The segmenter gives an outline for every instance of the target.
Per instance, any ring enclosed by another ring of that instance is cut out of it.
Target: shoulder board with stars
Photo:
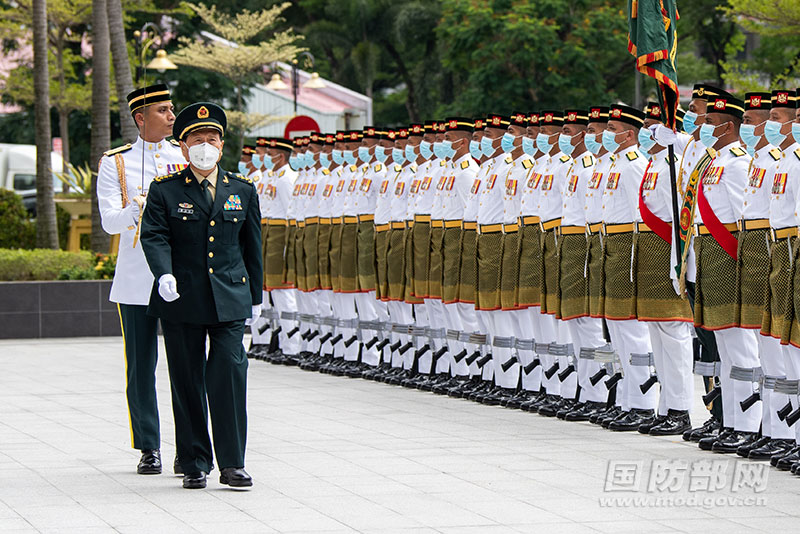
[[[594,165],[594,160],[592,156],[590,155],[585,155],[582,159],[582,163],[584,168],[586,168],[590,167]]]
[[[249,184],[253,184],[253,180],[240,174],[231,172],[227,172],[226,177],[238,179],[239,180]]]
[[[511,155],[510,155],[505,158],[505,163],[510,164],[512,163],[513,159]]]
[[[469,161],[467,160],[463,160],[460,166],[460,167],[462,170],[468,168],[469,166]],[[798,150],[800,150],[799,148]]]
[[[172,173],[170,174],[158,176],[154,178],[154,181],[158,183],[170,180],[178,176],[179,173]]]
[[[113,156],[113,155],[125,152],[131,149],[133,145],[129,143],[125,145],[109,150],[105,152],[104,153],[105,156]]]
[[[634,150],[635,151],[630,151],[626,153],[626,156],[629,161],[633,161],[637,159],[638,159],[639,156],[637,152]]]
[[[527,170],[533,167],[534,163],[529,159],[523,159],[521,163],[522,163],[523,168]]]
[[[738,157],[742,156],[746,154],[746,151],[742,149],[739,147],[733,147],[729,150],[734,156]]]
[[[563,163],[565,163],[571,159],[568,155],[565,154],[558,158]]]
[[[777,161],[781,158],[781,153],[780,149],[776,148],[773,149],[769,151],[769,153],[772,158]]]
[[[170,143],[175,146],[178,147],[180,147],[180,143],[174,139],[170,139],[169,142]]]

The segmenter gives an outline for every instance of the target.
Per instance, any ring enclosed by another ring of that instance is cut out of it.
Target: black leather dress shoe
[[[650,428],[648,434],[654,436],[681,435],[686,431],[691,429],[691,423],[688,411],[674,410],[669,410],[666,418],[660,423]]]
[[[712,444],[712,451],[719,453],[735,453],[738,448],[746,443],[755,441],[759,438],[755,432],[734,431],[727,436],[719,439]]]
[[[733,433],[733,428],[722,427],[717,434],[713,434],[709,436],[703,438],[698,441],[698,445],[701,450],[705,450],[709,451],[712,450],[713,444],[718,440],[722,438],[726,438],[729,434]]]
[[[601,410],[605,410],[607,405],[603,402],[593,402],[589,401],[575,407],[570,411],[565,414],[564,419],[566,421],[574,422],[585,421],[589,421],[590,417]]]
[[[173,464],[173,471],[175,475],[182,475],[184,474],[183,469],[180,463],[180,459],[176,453]]]
[[[607,403],[604,408],[589,416],[589,423],[601,425],[603,419],[607,417],[612,414],[616,414],[622,409],[615,405],[610,406],[609,407]]]
[[[514,396],[515,392],[516,393],[514,389],[506,388],[501,388],[497,387],[492,393],[485,396],[480,400],[481,403],[486,405],[493,406],[499,406],[503,400],[506,400]]]
[[[234,487],[251,487],[253,483],[252,477],[242,468],[222,468],[220,474],[220,483]]]
[[[565,399],[561,404],[557,413],[556,412],[556,417],[563,420],[566,416],[566,414],[570,412],[577,407],[581,406],[583,403],[579,403],[573,399]]]
[[[536,393],[529,391],[525,390],[521,390],[512,397],[501,403],[501,405],[511,409],[519,409],[522,404],[528,402]]]
[[[699,427],[686,431],[683,435],[683,440],[688,441],[698,442],[702,439],[718,435],[722,426],[720,421],[714,417],[710,417],[704,424]]]
[[[183,488],[190,489],[201,489],[206,487],[207,483],[207,474],[203,471],[197,471],[199,472],[188,473],[184,475],[183,480]]]
[[[641,409],[632,408],[625,417],[616,419],[610,422],[607,429],[614,431],[630,431],[637,430],[640,425],[650,418],[654,416],[653,410]]]
[[[618,407],[614,410],[609,410],[608,414],[599,420],[599,424],[604,428],[608,428],[611,423],[616,420],[626,418],[629,412],[624,410],[620,407]]]
[[[145,475],[157,474],[161,474],[162,470],[162,466],[160,454],[160,449],[144,449],[142,453],[140,460],[137,466],[137,473]]]
[[[790,470],[793,464],[800,461],[800,446],[796,446],[784,455],[776,455],[770,458],[770,464],[780,470],[785,471]]]
[[[770,439],[768,442],[759,447],[749,450],[748,459],[753,460],[768,460],[775,455],[783,455],[795,447],[795,441],[792,439]]]
[[[763,436],[755,441],[747,443],[741,446],[737,449],[736,454],[744,458],[748,457],[751,450],[755,449],[767,444],[772,438],[768,436]]]
[[[646,419],[637,429],[638,432],[642,434],[649,434],[650,429],[664,421],[666,419],[666,415],[659,415],[657,414],[653,416]]]
[[[561,408],[562,405],[565,400],[562,398],[553,396],[550,401],[551,402],[546,402],[539,406],[538,410],[538,414],[542,416],[549,417],[555,417],[557,413]]]
[[[548,396],[543,388],[538,392],[532,393],[530,400],[527,401],[521,404],[519,408],[524,411],[535,413],[537,412],[540,405],[547,401]]]

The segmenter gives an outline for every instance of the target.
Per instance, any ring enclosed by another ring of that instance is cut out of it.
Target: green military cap
[[[183,141],[190,132],[201,129],[216,129],[224,138],[224,133],[227,126],[227,118],[223,109],[218,105],[208,102],[198,102],[190,105],[183,109],[177,116],[173,125],[173,138]]]

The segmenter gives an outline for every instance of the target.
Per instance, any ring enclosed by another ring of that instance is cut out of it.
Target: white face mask
[[[204,171],[213,169],[219,159],[220,153],[219,149],[208,143],[204,143],[192,146],[188,148],[189,158],[190,163],[199,169]]]

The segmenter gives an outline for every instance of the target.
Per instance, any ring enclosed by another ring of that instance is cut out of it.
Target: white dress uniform
[[[767,172],[763,186],[770,191],[769,202],[769,216],[771,229],[777,230],[799,226],[798,212],[800,214],[800,185],[796,177],[800,177],[800,145],[795,143],[780,153],[780,158],[770,170],[772,179]],[[793,427],[788,427],[786,421],[779,418],[776,413],[790,401],[794,411],[800,407],[797,395],[789,395],[772,391],[770,395],[770,405],[763,401],[765,388],[762,388],[762,397],[764,417],[762,423],[768,417],[772,439],[793,439],[800,444],[800,423],[796,423]],[[784,376],[788,380],[800,380],[800,348],[790,344],[781,346],[781,359],[777,360],[765,352],[761,354],[762,368],[765,376]],[[776,339],[760,334],[759,338],[777,341]],[[794,248],[798,245],[795,239]],[[780,175],[786,174],[785,178]]]
[[[617,387],[617,396],[624,411],[631,409],[654,410],[658,402],[656,388],[651,388],[643,395],[639,387],[650,378],[649,366],[631,365],[631,354],[647,354],[652,352],[649,332],[647,326],[635,319],[606,319],[612,342],[621,364],[624,377]],[[630,224],[639,219],[638,202],[639,188],[647,161],[635,146],[616,151],[616,160],[609,166],[609,177],[605,178],[606,186],[603,192],[602,221],[605,225]]]
[[[547,363],[542,359],[544,372],[557,362],[559,371],[548,378],[544,374],[541,380],[548,394],[570,399],[576,397],[577,377],[573,372],[563,384],[557,376],[568,367],[575,355],[574,345],[565,324],[556,321],[555,310],[547,310],[547,313],[541,313],[539,318],[540,336],[537,342],[550,344],[551,348],[555,345],[566,348],[567,356],[561,355],[562,351],[550,354]],[[545,157],[536,172],[542,175],[539,181],[538,210],[542,228],[546,229],[548,224],[555,224],[558,228],[562,214],[562,196],[572,164],[572,158],[559,151]],[[543,306],[545,298],[544,292],[542,296]]]
[[[606,345],[603,335],[602,319],[594,317],[565,318],[564,323],[574,344],[574,352],[577,357],[576,366],[576,380],[581,389],[580,402],[601,402],[607,399],[607,391],[602,382],[592,385],[589,379],[600,370],[600,365],[591,359],[580,358],[581,349],[596,349]],[[586,227],[586,218],[585,202],[589,183],[595,170],[597,161],[589,151],[584,151],[573,158],[572,169],[568,177],[568,181],[562,192],[562,227]]]
[[[141,246],[132,246],[138,221],[133,218],[134,208],[132,199],[139,195],[146,195],[153,178],[182,170],[187,164],[178,146],[166,140],[157,143],[145,142],[139,137],[128,149],[110,151],[102,157],[98,168],[97,191],[102,227],[108,233],[121,235],[116,269],[110,294],[110,302],[147,306],[154,278],[147,265]],[[125,188],[123,192],[115,160],[116,154],[122,158]]]
[[[272,171],[250,168],[253,166],[248,166],[248,172],[243,174],[252,179],[258,195],[262,227],[269,217],[269,206],[270,200],[268,197],[272,180]],[[259,331],[265,324],[270,323],[268,319],[262,316],[257,319],[253,324],[251,328],[251,341],[253,345],[265,345],[269,344],[272,334],[269,327],[260,333]],[[272,306],[270,300],[268,290],[262,291],[262,309],[269,310]]]
[[[396,165],[388,169],[388,175],[392,177],[388,186],[392,194],[390,211],[393,231],[397,231],[400,228],[405,228],[408,211],[408,195],[410,174],[408,170]],[[391,322],[399,327],[408,327],[414,325],[414,310],[412,304],[408,303],[403,300],[390,300],[387,304]],[[391,367],[402,367],[409,371],[413,362],[413,353],[406,352],[405,355],[400,355],[398,351],[393,351],[391,355]],[[406,333],[392,331],[391,344],[403,346],[409,342],[410,336]]]
[[[678,321],[662,321],[652,320],[645,323],[649,331],[653,355],[653,360],[660,386],[658,415],[667,415],[668,410],[690,411],[693,403],[694,380],[692,372],[693,362],[692,331],[690,323]],[[670,171],[668,159],[668,151],[665,149],[649,156],[651,161],[643,180],[642,198],[647,208],[660,220],[673,223],[672,207],[673,203],[670,180]],[[641,215],[637,210],[637,223],[643,222]],[[674,264],[674,248],[669,261]],[[676,158],[675,166],[680,169],[680,160]],[[670,276],[670,272],[665,272],[663,276]]]
[[[756,432],[760,426],[761,414],[760,408],[755,407],[743,412],[738,403],[753,394],[753,383],[745,380],[735,380],[731,378],[731,368],[756,369],[760,364],[757,352],[757,342],[756,333],[752,330],[733,327],[716,330],[715,335],[719,349],[721,365],[720,380],[722,384],[723,412],[723,423],[726,428],[732,426],[738,432]],[[737,141],[719,150],[713,161],[709,174],[715,170],[714,179],[698,185],[698,189],[702,186],[704,195],[716,217],[723,224],[734,224],[742,218],[743,194],[747,181],[747,172],[750,161],[748,157],[744,157],[744,151]],[[703,224],[701,212],[696,207],[695,224]],[[698,279],[698,288],[702,282]]]
[[[739,226],[751,224],[756,221],[770,223],[771,208],[770,204],[771,178],[775,175],[776,167],[782,156],[781,150],[770,143],[756,151],[750,163],[743,197],[742,220]],[[778,417],[776,412],[788,403],[785,395],[780,395],[773,403],[772,398],[774,389],[770,387],[772,381],[767,381],[760,390],[762,420],[761,431],[762,435],[776,439],[793,438],[794,432]],[[779,340],[768,336],[757,335],[758,352],[764,377],[775,378],[785,378],[784,362]],[[762,325],[747,325],[757,331]],[[775,425],[775,430],[778,435],[773,435],[773,421]],[[755,405],[750,410],[757,410],[759,406]],[[766,247],[768,243],[762,243]]]
[[[380,183],[375,184],[378,188],[375,206],[374,219],[377,234],[380,227],[382,232],[390,232],[392,217],[391,209],[394,192],[392,188],[392,177],[396,174],[387,168],[382,177]],[[389,302],[387,295],[382,295],[381,302],[377,306],[386,312],[381,320],[383,324],[383,331],[378,333],[378,337],[381,343],[387,337],[391,342]],[[391,364],[391,350],[386,344],[379,352],[379,363]],[[384,256],[387,250],[383,250]],[[388,239],[386,245],[388,250]],[[375,282],[378,283],[377,277]],[[352,305],[355,306],[354,300]],[[366,336],[363,337],[367,341]]]
[[[266,200],[268,221],[288,221],[290,217],[290,204],[297,173],[287,164],[272,171],[268,181],[269,191]],[[267,288],[274,308],[280,315],[284,312],[291,313],[297,311],[296,292],[295,288],[287,289]],[[290,338],[288,334],[296,327],[296,321],[280,318],[281,332],[279,336],[279,345],[284,355],[291,356],[298,356],[300,349],[300,337],[297,333]]]

